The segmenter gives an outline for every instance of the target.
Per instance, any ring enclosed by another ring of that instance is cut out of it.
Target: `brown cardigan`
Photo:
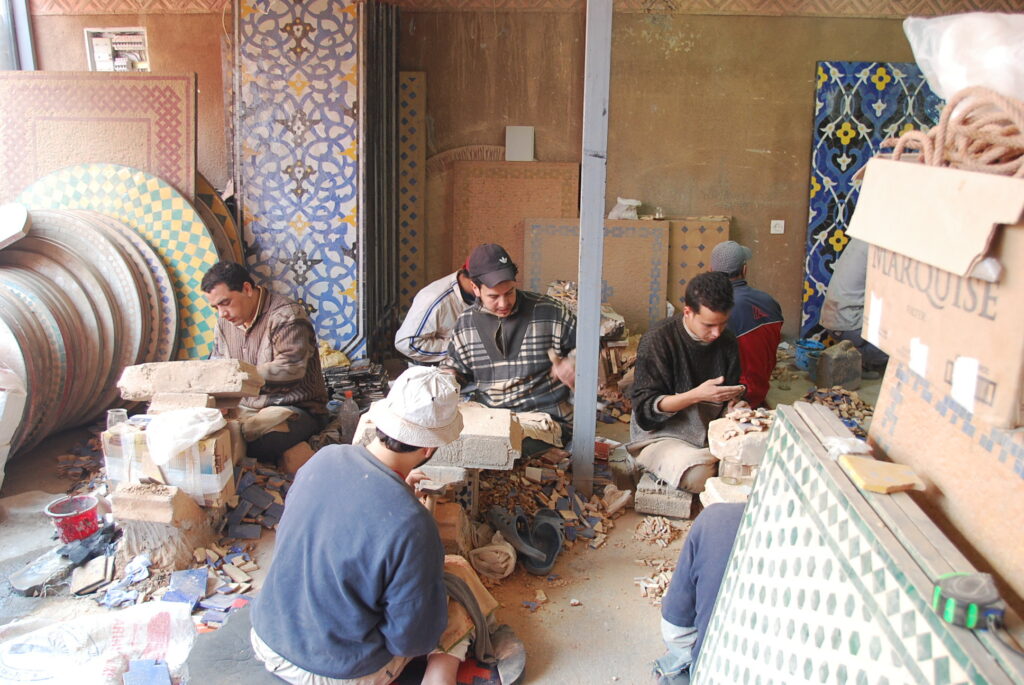
[[[256,409],[268,406],[297,406],[315,415],[326,415],[327,392],[321,369],[316,335],[311,322],[303,306],[295,301],[261,287],[262,294],[261,303],[253,321],[247,330],[237,327],[222,319],[218,321],[212,359],[223,358],[237,359],[255,365],[266,382],[259,396],[242,399],[241,404]]]

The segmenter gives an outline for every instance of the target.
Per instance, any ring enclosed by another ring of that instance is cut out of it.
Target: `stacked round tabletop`
[[[199,286],[205,271],[220,259],[237,260],[238,254],[222,236],[222,225],[208,227],[193,206],[165,182],[144,172],[116,165],[93,164],[70,167],[41,178],[20,195],[17,201],[28,208],[28,234],[0,250],[0,362],[23,381],[27,396],[20,416],[3,415],[12,455],[35,444],[53,432],[91,421],[111,406],[123,406],[115,384],[126,366],[153,361],[205,358],[211,353],[216,320]],[[217,242],[226,253],[218,253]]]

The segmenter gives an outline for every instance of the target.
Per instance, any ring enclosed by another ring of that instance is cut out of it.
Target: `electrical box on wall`
[[[88,28],[84,30],[89,71],[145,72],[150,71],[147,35],[145,27],[130,27],[128,28]]]

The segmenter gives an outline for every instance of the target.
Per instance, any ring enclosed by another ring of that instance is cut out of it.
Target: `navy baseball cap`
[[[518,271],[517,267],[503,247],[496,244],[482,244],[474,249],[467,260],[467,269],[470,279],[478,280],[488,287],[493,287],[503,282],[515,279]]]

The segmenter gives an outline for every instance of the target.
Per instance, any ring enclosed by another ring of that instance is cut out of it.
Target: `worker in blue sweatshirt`
[[[424,683],[452,683],[473,635],[443,649],[438,646],[448,623],[448,595],[445,582],[445,554],[434,518],[413,493],[412,485],[424,474],[416,470],[440,447],[458,438],[463,425],[458,407],[459,387],[451,376],[428,366],[407,369],[395,382],[386,399],[374,404],[369,412],[378,436],[370,445],[331,445],[319,451],[296,474],[277,533],[275,556],[264,585],[254,603],[251,638],[255,654],[270,672],[290,683],[382,685],[393,681],[413,657],[429,655]]]

